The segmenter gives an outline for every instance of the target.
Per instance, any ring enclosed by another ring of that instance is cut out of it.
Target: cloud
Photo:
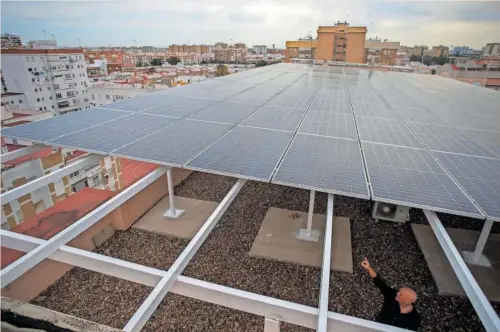
[[[74,43],[77,36],[90,45],[130,44],[134,38],[140,44],[166,46],[171,43],[213,43],[231,39],[251,44],[262,44],[284,46],[285,41],[306,35],[310,30],[314,36],[318,25],[331,25],[338,21],[346,20],[353,25],[367,25],[369,36],[378,36],[406,44],[463,44],[478,48],[488,42],[500,40],[498,25],[500,21],[500,2],[468,1],[464,2],[446,1],[394,1],[318,0],[256,0],[245,2],[224,0],[140,1],[118,1],[84,1],[2,2],[2,32],[22,31],[24,39],[39,39],[40,29],[46,29],[48,33],[55,33],[61,45]]]

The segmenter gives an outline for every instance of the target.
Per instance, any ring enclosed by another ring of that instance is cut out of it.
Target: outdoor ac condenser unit
[[[373,218],[376,220],[383,220],[396,222],[403,223],[407,222],[409,219],[409,207],[401,206],[394,204],[387,203],[381,202],[375,202],[373,209]]]

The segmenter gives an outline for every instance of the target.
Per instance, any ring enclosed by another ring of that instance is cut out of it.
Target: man
[[[362,267],[366,269],[376,285],[380,290],[384,297],[384,302],[380,312],[376,318],[377,322],[416,331],[420,325],[420,316],[414,306],[417,299],[417,293],[411,289],[406,287],[399,289],[399,291],[388,286],[377,274],[372,268],[366,258],[365,258],[361,264]]]

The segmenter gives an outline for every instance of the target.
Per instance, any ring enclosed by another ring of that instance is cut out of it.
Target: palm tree
[[[218,64],[216,70],[216,75],[217,77],[224,76],[229,74],[229,71],[226,65],[222,64]]]

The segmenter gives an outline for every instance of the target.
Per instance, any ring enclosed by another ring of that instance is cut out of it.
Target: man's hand
[[[363,261],[361,262],[361,266],[366,269],[372,278],[375,278],[377,275],[375,271],[372,268],[366,257],[365,257]]]

